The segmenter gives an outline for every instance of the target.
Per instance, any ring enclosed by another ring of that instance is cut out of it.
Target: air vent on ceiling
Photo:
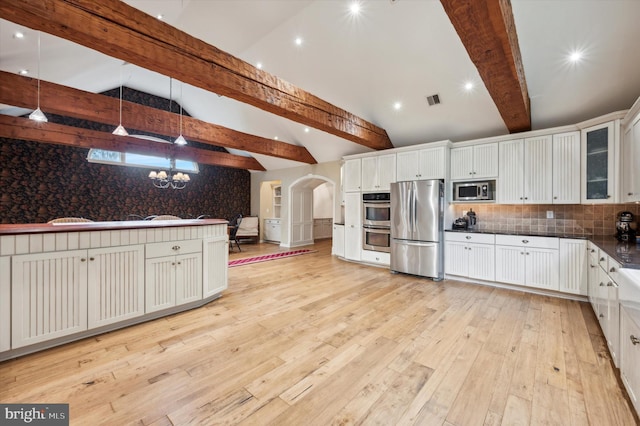
[[[429,106],[433,106],[441,103],[440,99],[438,94],[433,94],[435,95],[427,96],[426,98],[428,102]]]

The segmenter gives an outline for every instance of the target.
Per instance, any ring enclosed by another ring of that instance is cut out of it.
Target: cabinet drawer
[[[559,249],[559,239],[554,237],[519,236],[511,235],[496,235],[495,244],[500,245],[517,246],[542,248],[555,249]]]
[[[445,232],[445,241],[468,242],[488,244],[494,244],[496,235],[491,234],[467,233],[463,232]]]
[[[390,264],[390,253],[381,252],[366,250],[362,250],[361,259],[362,261],[379,264],[388,265]]]
[[[146,251],[145,258],[151,258],[200,252],[202,251],[202,240],[182,240],[182,241],[155,243],[150,243],[146,244]]]

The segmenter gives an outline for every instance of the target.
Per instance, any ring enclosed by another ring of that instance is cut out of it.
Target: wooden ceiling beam
[[[304,147],[240,132],[190,117],[183,116],[183,136],[189,140],[227,148],[231,148],[311,164],[318,163]],[[115,129],[119,122],[119,100],[112,97],[91,93],[41,80],[40,101],[41,108],[46,112],[113,125]],[[164,111],[130,102],[123,101],[123,124],[129,131],[133,129],[173,137],[179,134],[179,114]],[[15,74],[0,71],[0,103],[18,107],[33,108],[37,99],[37,80]]]
[[[25,140],[44,143],[71,146],[81,148],[93,148],[150,155],[194,161],[201,164],[261,171],[266,170],[254,158],[234,155],[226,153],[146,140],[133,137],[117,136],[108,133],[51,123],[40,123],[25,118],[0,115],[0,137],[19,140]]]
[[[494,102],[508,129],[512,133],[531,130],[530,102],[510,0],[440,0],[443,6]]]
[[[118,0],[16,0],[3,0],[0,4],[0,14],[4,19],[69,40],[106,54],[177,79],[188,84],[241,101],[275,114],[318,129],[373,149],[385,149],[393,147],[386,131],[297,87],[245,62]]]

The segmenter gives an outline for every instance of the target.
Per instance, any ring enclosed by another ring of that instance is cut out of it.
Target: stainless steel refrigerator
[[[426,180],[424,181],[406,181],[391,184],[391,236],[390,269],[394,272],[399,272],[428,277],[438,280],[444,279],[444,264],[443,260],[444,244],[443,238],[444,186],[442,180]]]

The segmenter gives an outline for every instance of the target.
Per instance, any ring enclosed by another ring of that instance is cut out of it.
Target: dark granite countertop
[[[449,229],[445,232],[465,232],[502,235],[522,235],[579,239],[585,239],[594,243],[609,256],[621,264],[621,266],[627,268],[640,269],[640,244],[634,243],[620,242],[612,235],[597,235],[564,233],[544,232],[520,232],[483,230],[453,230]]]

